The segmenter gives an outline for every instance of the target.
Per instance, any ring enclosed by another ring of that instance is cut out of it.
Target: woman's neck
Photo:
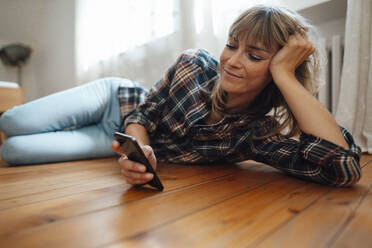
[[[247,109],[255,99],[256,95],[251,95],[233,94],[229,94],[228,92],[227,98],[226,105],[225,103],[226,108],[226,112],[232,113],[236,113],[241,112]]]
[[[254,98],[249,100],[249,97],[246,98],[234,96],[230,95],[227,95],[227,103],[226,101],[224,112],[230,113],[231,114],[238,113],[242,113],[246,111],[254,100]],[[219,122],[223,117],[220,112],[214,111],[212,108],[212,110],[206,118],[206,123],[210,125]]]
[[[205,120],[205,122],[209,125],[215,124],[215,123],[219,122],[222,118],[221,114],[216,112],[212,110],[208,115]]]

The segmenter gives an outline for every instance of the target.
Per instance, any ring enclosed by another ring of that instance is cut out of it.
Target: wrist
[[[141,147],[150,144],[149,135],[148,137],[147,130],[143,126],[139,124],[134,123],[128,125],[125,130],[125,133],[136,138],[137,141]]]
[[[275,72],[272,72],[272,76],[274,83],[278,85],[278,86],[281,84],[286,84],[294,81],[298,81],[296,77],[295,78],[295,73],[289,70],[281,69],[277,69],[279,70],[275,70]]]

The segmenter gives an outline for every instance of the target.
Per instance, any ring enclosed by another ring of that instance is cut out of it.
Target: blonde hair
[[[314,38],[315,30],[303,17],[296,13],[283,7],[271,7],[260,5],[249,9],[242,13],[235,21],[229,29],[229,37],[236,39],[244,38],[249,43],[254,44],[258,42],[262,44],[266,49],[271,50],[277,47],[281,48],[285,45],[290,35],[296,32],[305,32],[311,41]],[[287,104],[283,96],[274,82],[270,82],[261,92],[254,101],[244,113],[258,119],[270,115],[278,122],[270,131],[257,138],[263,138],[280,133],[287,137],[293,137],[299,133],[299,128],[297,122]],[[318,52],[317,50],[295,70],[295,75],[298,81],[310,92],[314,95],[318,92],[319,72],[319,61]],[[222,115],[226,111],[225,106],[227,93],[220,88],[220,81],[218,81],[212,92],[212,110]],[[311,42],[316,46],[315,40]]]

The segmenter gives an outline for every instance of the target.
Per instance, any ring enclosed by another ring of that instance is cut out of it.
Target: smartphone
[[[154,176],[153,178],[148,184],[160,190],[163,190],[163,186],[161,182],[156,173],[143,152],[143,151],[134,137],[119,132],[115,132],[114,135],[115,139],[119,142],[124,152],[128,158],[130,160],[143,164],[146,168],[146,172],[151,172]]]

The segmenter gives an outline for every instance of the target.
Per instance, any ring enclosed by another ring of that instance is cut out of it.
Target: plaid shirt
[[[136,83],[131,87],[119,87],[118,95],[123,119],[122,132],[126,126],[132,123],[143,125],[147,130],[156,156],[158,161],[176,163],[238,162],[250,159],[267,164],[287,173],[301,178],[331,185],[343,186],[356,183],[360,179],[361,173],[359,162],[361,151],[359,147],[355,144],[351,135],[346,129],[339,127],[351,149],[347,150],[328,141],[305,133],[301,134],[299,140],[285,138],[280,135],[274,135],[265,139],[252,139],[252,136],[264,134],[274,126],[276,122],[271,116],[256,120],[242,114],[225,115],[219,122],[211,125],[205,124],[205,119],[211,111],[211,91],[219,76],[218,67],[218,61],[204,50],[186,50],[170,68],[162,79],[154,84],[150,91]]]

